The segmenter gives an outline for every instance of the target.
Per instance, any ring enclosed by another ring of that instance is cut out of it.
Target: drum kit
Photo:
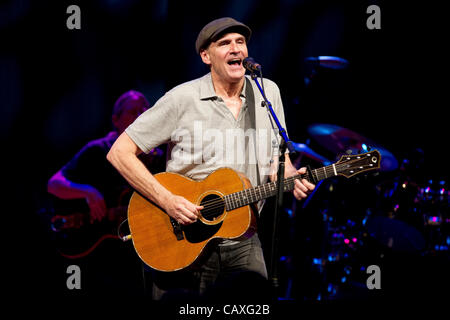
[[[364,285],[367,276],[365,272],[366,262],[361,256],[367,257],[368,253],[382,255],[387,252],[404,252],[422,255],[428,255],[440,252],[447,254],[450,240],[449,225],[450,219],[448,210],[449,192],[446,180],[425,179],[417,169],[423,164],[423,153],[419,148],[411,158],[400,161],[386,148],[356,132],[337,125],[321,123],[310,125],[307,130],[314,143],[333,154],[338,155],[352,152],[361,153],[376,148],[382,155],[380,168],[377,175],[370,174],[356,182],[338,178],[324,180],[318,183],[314,192],[303,203],[302,208],[295,207],[295,200],[292,208],[288,208],[289,212],[304,210],[296,215],[301,216],[297,225],[304,223],[309,211],[312,215],[320,213],[322,224],[319,249],[307,254],[311,265],[319,270],[322,289],[316,292],[316,299],[326,298],[332,299],[343,285],[351,279]],[[310,162],[320,165],[327,165],[334,162],[312,149],[310,145],[299,143],[294,143],[299,160],[296,164]],[[302,234],[301,227],[296,232]],[[312,234],[306,234],[305,237],[310,238]]]
[[[385,147],[355,131],[333,124],[317,123],[309,126],[306,131],[311,138],[306,143],[294,143],[297,155],[292,155],[291,159],[296,167],[308,165],[312,167],[328,165],[336,161],[341,155],[352,153],[361,153],[375,149],[381,153],[380,169],[375,174],[371,172],[364,176],[348,179],[332,178],[320,181],[311,195],[302,202],[292,201],[284,211],[288,212],[286,226],[289,234],[287,254],[280,260],[285,261],[288,280],[286,287],[286,299],[293,298],[307,300],[331,300],[348,295],[359,298],[367,292],[366,281],[368,276],[366,270],[369,265],[386,263],[386,257],[405,257],[409,255],[425,257],[448,256],[450,241],[449,191],[446,179],[429,179],[424,169],[424,155],[422,150],[417,149],[400,161]],[[339,57],[327,56],[305,58],[306,65],[311,67],[311,72],[304,78],[307,88],[321,69],[343,69],[347,67],[348,61]],[[298,286],[292,284],[296,282],[300,282]]]

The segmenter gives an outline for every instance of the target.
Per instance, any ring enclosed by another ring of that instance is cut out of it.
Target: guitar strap
[[[252,129],[254,129],[255,136],[253,137],[254,139],[255,154],[256,164],[256,169],[257,185],[260,185],[260,173],[258,163],[258,159],[256,147],[256,119],[255,104],[255,100],[253,88],[250,80],[246,77],[245,76],[246,82],[246,87],[245,94],[247,102],[250,127]]]

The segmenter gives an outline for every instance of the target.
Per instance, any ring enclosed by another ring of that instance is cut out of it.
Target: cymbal
[[[293,142],[294,150],[316,161],[325,165],[331,164],[332,162],[323,156],[314,151],[308,146],[306,144]]]
[[[352,152],[367,151],[369,147],[372,149],[377,149],[382,156],[380,166],[380,170],[385,171],[390,171],[398,168],[398,162],[394,155],[386,149],[373,141],[349,129],[331,124],[323,124],[314,124],[308,127],[308,133],[321,145],[330,151],[336,154],[340,154],[344,153],[348,150],[351,150]]]
[[[318,66],[325,67],[323,68],[338,69],[342,69],[347,67],[349,63],[347,60],[339,57],[331,56],[319,56],[315,57],[307,57],[304,61],[310,62]]]

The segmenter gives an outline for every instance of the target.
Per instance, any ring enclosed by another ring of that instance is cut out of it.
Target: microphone
[[[243,64],[244,68],[251,72],[258,71],[258,72],[261,71],[261,65],[256,62],[255,61],[254,59],[250,57],[246,57],[245,59],[244,57]]]

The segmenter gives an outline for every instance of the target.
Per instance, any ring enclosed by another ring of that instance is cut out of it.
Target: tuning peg
[[[350,149],[349,148],[346,152],[346,154],[351,155],[352,154],[352,150]]]

